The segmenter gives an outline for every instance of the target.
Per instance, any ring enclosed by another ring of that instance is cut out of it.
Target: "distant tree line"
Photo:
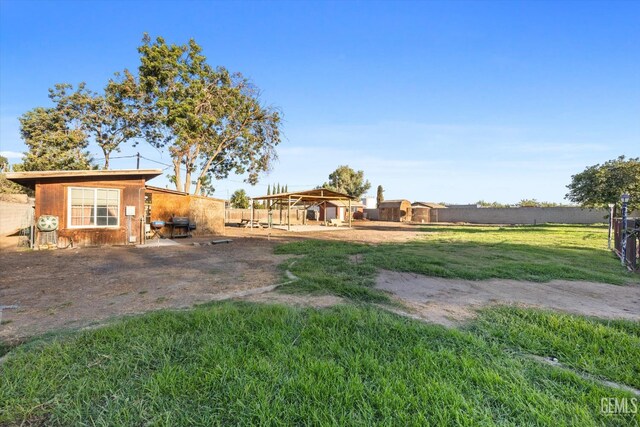
[[[514,204],[507,204],[496,202],[489,202],[482,200],[477,201],[476,204],[481,207],[490,208],[498,208],[521,207],[562,207],[571,206],[571,205],[553,202],[539,201],[535,199],[521,199],[518,203]]]

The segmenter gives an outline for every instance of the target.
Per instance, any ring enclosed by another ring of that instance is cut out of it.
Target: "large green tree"
[[[250,204],[250,200],[244,189],[240,189],[235,191],[232,195],[230,199],[230,203],[234,208],[245,209],[249,208]]]
[[[192,181],[196,184],[195,193],[199,192],[205,176],[209,174],[217,179],[226,178],[231,172],[247,175],[246,182],[256,184],[260,173],[269,170],[276,157],[275,147],[280,143],[280,115],[276,110],[261,103],[258,89],[239,73],[231,73],[223,67],[214,68],[209,65],[198,44],[192,39],[185,45],[168,44],[160,36],[153,42],[146,34],[139,49],[141,60],[139,71],[139,82],[145,115],[144,121],[148,136],[156,146],[167,146],[173,161],[173,170],[177,189],[189,192]]]
[[[102,94],[87,90],[85,83],[80,83],[75,91],[70,84],[59,84],[50,90],[50,97],[56,105],[57,109],[67,112],[77,119],[82,129],[95,143],[103,151],[104,161],[103,169],[108,169],[111,153],[120,151],[120,145],[140,135],[140,124],[141,120],[136,79],[131,74],[125,71],[122,75],[117,73],[115,79],[110,79]]]
[[[621,156],[615,159],[588,167],[582,172],[572,176],[572,181],[567,187],[569,191],[566,196],[567,199],[586,207],[605,207],[610,203],[614,203],[619,207],[621,195],[625,193],[630,194],[630,201],[629,206],[631,210],[640,209],[640,158],[627,158]]]
[[[76,170],[89,169],[93,167],[90,156],[86,149],[89,143],[76,114],[72,111],[62,108],[46,108],[38,107],[25,113],[19,118],[21,135],[28,148],[22,163],[14,166],[14,170],[27,171],[54,170]]]
[[[355,171],[347,165],[344,165],[339,167],[329,175],[329,181],[323,184],[322,188],[330,189],[347,194],[355,198],[359,198],[369,190],[371,186],[370,182],[364,179],[364,171]]]

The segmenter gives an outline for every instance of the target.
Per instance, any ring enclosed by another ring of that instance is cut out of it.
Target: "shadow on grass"
[[[415,273],[431,276],[472,280],[482,280],[495,278],[545,282],[558,279],[565,280],[580,280],[623,285],[629,283],[640,283],[640,275],[631,273],[622,268],[614,255],[607,251],[577,246],[569,246],[555,247],[503,242],[492,243],[460,241],[460,242],[427,241],[402,244],[386,244],[369,250],[366,255],[366,262],[378,268]]]
[[[356,301],[389,303],[388,296],[374,288],[376,274],[381,269],[415,273],[429,276],[470,280],[508,279],[537,282],[547,282],[553,280],[580,280],[621,285],[640,282],[640,275],[629,273],[621,267],[614,255],[607,251],[574,245],[557,247],[505,242],[439,241],[417,241],[409,243],[391,243],[374,246],[347,242],[333,241],[306,240],[276,246],[275,253],[302,256],[286,262],[281,269],[293,272],[300,280],[284,286],[279,290],[289,293],[330,294]]]

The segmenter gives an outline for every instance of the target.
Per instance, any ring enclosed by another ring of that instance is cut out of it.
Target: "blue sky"
[[[305,189],[322,183],[337,166],[344,164],[363,171],[374,187],[384,185],[386,198],[456,202],[494,201],[515,202],[523,198],[562,202],[571,176],[588,166],[623,155],[640,156],[640,2],[539,1],[531,2],[396,1],[382,2],[241,1],[231,2],[195,1],[174,2],[110,1],[36,2],[1,0],[0,9],[0,150],[6,155],[26,150],[19,136],[18,116],[36,106],[48,106],[47,89],[59,82],[86,82],[91,89],[100,90],[115,71],[137,68],[139,47],[144,31],[177,44],[194,37],[212,65],[221,65],[250,77],[262,91],[262,99],[284,111],[283,138],[274,170],[255,187],[242,184],[242,176],[214,183],[219,198],[243,187],[253,196],[265,194],[267,183],[287,183],[290,189]],[[168,164],[169,156],[143,145],[123,147],[121,156],[142,152],[143,156]],[[135,159],[113,160],[112,168],[135,168]],[[142,168],[159,166],[143,159]],[[152,183],[164,186],[167,180],[161,177]]]

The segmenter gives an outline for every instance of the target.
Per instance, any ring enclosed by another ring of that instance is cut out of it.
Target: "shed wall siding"
[[[195,222],[198,228],[192,233],[196,235],[217,234],[224,234],[225,212],[224,200],[185,194],[178,194],[159,191],[152,189],[147,189],[146,193],[152,193],[151,212],[151,221],[157,220],[170,221],[173,216],[182,217],[188,217],[191,222]],[[161,232],[164,233],[170,233],[166,226]]]
[[[57,182],[38,182],[35,187],[36,192],[35,215],[36,219],[43,215],[53,215],[59,218],[58,236],[70,238],[75,245],[86,246],[112,244],[129,244],[127,230],[128,222],[125,216],[125,206],[136,206],[136,216],[132,218],[130,235],[135,236],[138,242],[140,238],[140,223],[139,219],[143,212],[144,199],[143,195],[144,179],[128,179],[105,181],[98,179],[85,179],[78,181],[72,178],[62,178]],[[68,228],[68,209],[69,187],[98,188],[120,189],[119,226],[106,228]]]

